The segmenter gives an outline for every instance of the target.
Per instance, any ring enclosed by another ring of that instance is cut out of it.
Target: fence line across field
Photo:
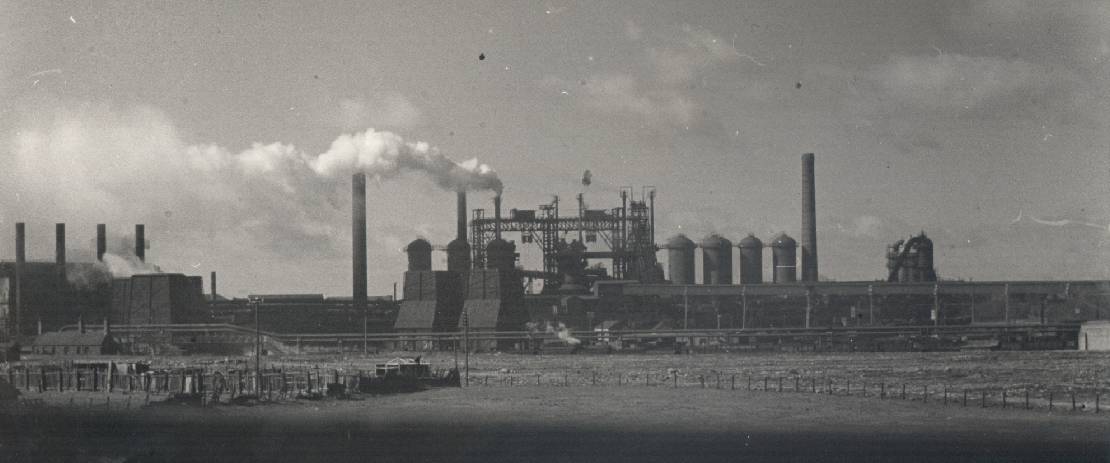
[[[601,373],[597,370],[572,372],[566,371],[472,374],[467,384],[471,387],[640,387],[655,388],[737,390],[772,393],[804,393],[873,398],[879,400],[905,400],[949,406],[1032,410],[1037,409],[1103,413],[1102,399],[1110,390],[1100,386],[1069,385],[993,387],[962,386],[941,382],[924,382],[892,381],[882,378],[870,380],[827,375],[776,375],[747,372],[713,372],[706,374],[631,372]],[[362,370],[285,365],[265,368],[259,376],[251,369],[192,368],[135,373],[107,372],[94,368],[62,367],[10,368],[4,373],[9,384],[26,393],[85,391],[106,393],[105,409],[130,408],[139,404],[129,396],[111,405],[111,394],[144,394],[143,405],[149,403],[151,395],[199,394],[205,401],[209,396],[233,398],[256,394],[267,399],[289,400],[303,395],[326,394],[329,384],[342,384],[349,390],[357,390],[358,381],[367,374]],[[32,396],[24,396],[24,401],[35,402]]]
[[[1110,389],[1093,386],[1041,386],[1021,385],[1009,387],[997,387],[955,386],[949,383],[893,381],[883,379],[864,380],[835,376],[773,375],[715,372],[710,374],[684,375],[679,374],[621,373],[605,375],[592,371],[584,373],[525,373],[472,375],[470,383],[471,387],[513,387],[530,386],[553,387],[647,387],[653,388],[739,390],[754,392],[785,393],[802,393],[869,398],[880,400],[902,400],[951,406],[990,408],[1088,412],[1104,414],[1102,397],[1110,395]]]

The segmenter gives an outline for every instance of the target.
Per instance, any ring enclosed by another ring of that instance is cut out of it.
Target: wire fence
[[[685,389],[707,389],[790,394],[814,394],[887,400],[913,401],[941,406],[1081,412],[1103,414],[1103,397],[1110,395],[1105,388],[1050,385],[969,386],[934,382],[908,382],[881,378],[877,380],[854,380],[850,378],[829,376],[731,374],[721,373],[695,375],[636,373],[565,373],[561,375],[551,373],[471,375],[464,385],[471,387],[639,387]]]
[[[142,395],[144,404],[170,397],[190,397],[203,404],[246,397],[268,400],[283,400],[323,396],[334,390],[347,391],[357,390],[361,381],[368,377],[367,372],[314,368],[267,368],[258,373],[250,369],[210,369],[188,368],[131,373],[94,368],[52,367],[43,366],[38,368],[12,368],[3,373],[8,383],[24,393],[23,403],[33,405],[42,403],[41,399],[32,398],[34,393],[63,392],[97,392],[106,394],[106,403],[110,404],[112,394],[126,396],[125,402],[117,402],[129,409],[133,402],[131,396]],[[70,397],[70,405],[80,406],[76,398]]]
[[[640,372],[580,371],[473,374],[464,379],[464,387],[592,387],[706,389],[788,394],[808,394],[920,402],[942,406],[1057,411],[1103,414],[1103,397],[1108,396],[1108,389],[1096,386],[1027,384],[977,386],[944,382],[910,382],[895,378],[863,379],[824,375],[771,375],[748,372],[714,372],[707,374]],[[173,397],[188,397],[204,405],[248,397],[272,401],[318,398],[333,390],[358,391],[369,374],[360,370],[283,365],[264,369],[258,374],[252,369],[185,368],[132,373],[91,368],[67,367],[12,368],[3,373],[9,384],[24,392],[23,403],[32,405],[42,403],[33,393],[82,391],[104,393],[104,399],[69,397],[69,405],[94,409],[126,409]]]

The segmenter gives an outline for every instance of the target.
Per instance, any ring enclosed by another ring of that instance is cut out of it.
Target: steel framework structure
[[[555,197],[551,203],[538,206],[537,211],[523,211],[513,210],[509,217],[501,217],[500,231],[520,233],[521,242],[535,242],[543,253],[543,277],[554,278],[558,273],[558,261],[559,243],[571,234],[599,237],[609,250],[586,252],[588,259],[611,259],[613,278],[655,282],[656,253],[657,249],[654,239],[654,188],[645,187],[641,200],[631,199],[631,188],[623,188],[620,193],[622,204],[618,208],[590,210],[584,207],[580,195],[578,216],[572,217],[560,217],[559,198]],[[472,210],[470,241],[472,253],[472,266],[482,268],[486,263],[485,248],[490,241],[496,238],[497,220],[487,216],[484,209]]]

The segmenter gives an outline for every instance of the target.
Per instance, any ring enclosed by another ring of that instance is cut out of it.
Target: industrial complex
[[[166,273],[113,275],[102,262],[66,262],[66,224],[56,224],[57,253],[53,262],[28,261],[24,252],[25,224],[15,224],[16,259],[0,263],[0,328],[5,340],[31,344],[41,333],[95,326],[111,331],[124,349],[207,348],[248,343],[244,329],[261,330],[273,344],[338,345],[340,349],[368,349],[369,344],[419,350],[454,348],[461,333],[475,334],[472,349],[529,349],[531,335],[558,329],[615,347],[721,345],[787,349],[955,349],[986,337],[990,346],[1001,348],[1082,348],[1076,336],[1081,322],[1110,318],[1110,281],[944,281],[935,272],[932,240],[923,232],[888,245],[886,269],[876,266],[876,281],[819,281],[814,154],[801,156],[802,178],[800,243],[784,232],[768,237],[688,237],[680,234],[658,241],[655,231],[655,187],[621,189],[618,204],[608,209],[588,209],[581,194],[569,215],[557,198],[534,209],[511,208],[503,215],[501,193],[494,197],[492,211],[467,208],[467,191],[457,191],[456,237],[444,247],[417,238],[407,245],[408,264],[399,295],[375,297],[367,295],[366,176],[358,173],[352,178],[352,296],[328,298],[322,294],[275,294],[226,299],[217,292],[215,271],[211,274],[207,294],[200,276]],[[542,253],[542,269],[518,266],[518,246],[537,246]],[[144,262],[147,247],[145,226],[135,225],[133,258]],[[96,229],[96,258],[102,261],[106,252],[106,224]],[[434,269],[432,254],[445,249],[447,269]],[[666,253],[666,269],[656,257]]]

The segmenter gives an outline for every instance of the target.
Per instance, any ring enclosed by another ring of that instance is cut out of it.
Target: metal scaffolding
[[[558,196],[554,197],[551,203],[539,205],[536,210],[510,210],[508,217],[501,217],[500,231],[520,233],[520,243],[534,242],[541,249],[543,256],[543,277],[551,279],[558,275],[558,255],[560,243],[570,235],[576,238],[584,237],[586,242],[603,242],[607,250],[586,252],[587,259],[610,259],[614,278],[649,282],[656,281],[656,247],[654,239],[654,188],[645,187],[639,200],[633,199],[631,188],[621,189],[621,207],[609,209],[586,209],[579,196],[578,217],[560,217]],[[473,267],[482,269],[486,264],[485,248],[495,237],[496,219],[488,217],[483,209],[472,210],[470,239]]]

